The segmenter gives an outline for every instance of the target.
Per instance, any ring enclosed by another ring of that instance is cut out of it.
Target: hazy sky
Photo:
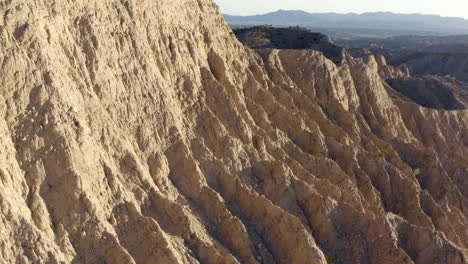
[[[445,16],[452,16],[468,18],[468,0],[214,0],[220,7],[222,12],[226,14],[239,15],[245,15],[262,14],[280,9],[291,10],[302,10],[310,12],[329,12],[346,13],[353,12],[358,13],[378,11],[388,11],[400,13],[411,13],[434,14]]]

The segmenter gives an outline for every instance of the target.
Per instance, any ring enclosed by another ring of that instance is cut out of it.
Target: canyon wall
[[[346,55],[341,65],[336,65],[318,51],[261,49],[258,54],[239,43],[211,0],[108,0],[69,1],[61,0],[9,0],[0,3],[0,215],[0,263],[383,263],[466,263],[468,242],[467,222],[468,168],[468,110],[445,111],[425,108],[409,100],[403,100],[381,77],[382,71],[389,71],[380,59],[372,56],[358,59]]]

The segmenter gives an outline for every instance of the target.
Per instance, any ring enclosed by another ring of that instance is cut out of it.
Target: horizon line
[[[447,16],[438,14],[422,13],[401,13],[390,11],[368,11],[359,13],[357,12],[349,12],[345,13],[339,12],[311,12],[299,9],[276,9],[278,10],[261,13],[246,15],[235,15],[222,12],[222,15],[237,16],[243,17],[256,16],[268,14],[275,13],[282,11],[290,12],[294,11],[298,11],[303,12],[310,14],[332,14],[349,15],[353,14],[358,15],[381,13],[388,13],[402,15],[414,15],[431,16],[435,16],[443,18],[452,18],[459,19],[468,20],[468,17],[451,16]]]

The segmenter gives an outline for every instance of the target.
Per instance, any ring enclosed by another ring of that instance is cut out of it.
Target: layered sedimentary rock
[[[410,98],[415,102],[425,107],[450,110],[467,109],[468,107],[468,87],[466,87],[462,84],[450,78],[434,76],[417,76],[415,77],[407,77],[387,79],[387,83],[392,86],[392,88]]]
[[[461,52],[451,52],[439,53],[435,52],[429,53],[415,53],[410,56],[402,58],[398,63],[407,65],[412,74],[427,75],[437,75],[441,76],[450,75],[468,84],[468,52],[465,45],[465,51]]]
[[[378,45],[374,45],[364,48],[352,48],[346,49],[355,57],[363,57],[371,55],[384,55],[388,60],[389,64],[407,68],[409,73],[413,75],[424,75],[451,76],[468,85],[468,49],[466,44],[462,45],[436,45],[423,49],[419,50],[415,47],[405,47],[404,44],[400,44],[400,47],[388,48]]]
[[[467,234],[468,114],[467,110],[445,111],[425,108],[411,101],[395,99],[394,90],[381,79],[382,65],[375,57],[355,59],[347,55],[340,67],[315,50],[263,50],[257,54],[237,41],[211,0],[73,1],[56,0],[14,1],[0,3],[0,263],[466,263]]]

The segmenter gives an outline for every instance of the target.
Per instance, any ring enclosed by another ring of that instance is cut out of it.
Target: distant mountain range
[[[261,15],[247,16],[240,16],[224,15],[227,22],[231,25],[255,25],[268,24],[285,26],[296,25],[307,27],[324,28],[334,28],[341,29],[345,28],[363,30],[382,30],[398,32],[399,35],[406,31],[409,34],[432,34],[439,35],[462,34],[468,34],[468,20],[462,18],[448,17],[443,17],[436,15],[408,14],[399,14],[388,12],[381,12],[357,14],[353,13],[346,14],[328,13],[309,13],[304,11],[294,10],[289,11],[285,10],[278,10],[278,11]]]

